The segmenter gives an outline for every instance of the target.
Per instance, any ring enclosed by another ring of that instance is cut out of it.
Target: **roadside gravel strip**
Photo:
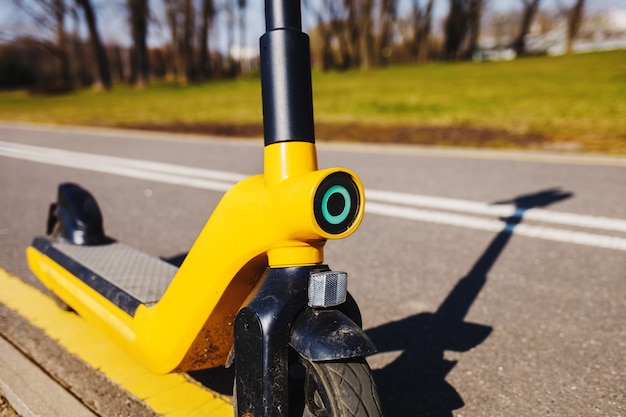
[[[2,395],[0,395],[0,417],[19,417],[19,416]]]

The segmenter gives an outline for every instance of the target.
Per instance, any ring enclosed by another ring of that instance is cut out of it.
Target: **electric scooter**
[[[266,32],[261,39],[261,72],[264,121],[264,173],[241,181],[224,195],[179,268],[115,240],[104,234],[101,210],[93,196],[78,184],[66,183],[59,185],[57,201],[50,208],[46,237],[37,237],[26,251],[30,268],[51,292],[79,314],[102,329],[146,367],[156,373],[181,372],[235,364],[234,406],[237,417],[285,417],[295,415],[381,417],[378,395],[365,357],[377,350],[362,328],[358,306],[347,291],[347,273],[330,270],[323,262],[323,248],[327,240],[348,237],[359,225],[364,215],[364,188],[354,172],[341,168],[318,170],[314,132],[309,41],[301,29],[301,2],[290,0],[266,0]],[[294,401],[294,387],[300,387],[300,401]]]

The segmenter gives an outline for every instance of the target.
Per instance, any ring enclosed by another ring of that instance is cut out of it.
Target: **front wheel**
[[[299,362],[304,371],[303,391],[304,403],[303,417],[381,417],[382,415],[377,389],[372,377],[370,368],[364,358],[352,358],[347,360],[330,362],[313,362],[300,358]]]

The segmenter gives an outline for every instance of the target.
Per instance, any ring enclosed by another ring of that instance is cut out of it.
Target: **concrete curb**
[[[0,391],[15,411],[22,417],[97,417],[94,413],[61,386],[2,337],[0,337]]]

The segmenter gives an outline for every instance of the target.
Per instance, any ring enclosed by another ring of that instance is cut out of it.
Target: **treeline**
[[[28,87],[45,91],[65,91],[92,85],[109,90],[115,82],[127,82],[138,87],[146,86],[152,78],[164,78],[182,83],[199,82],[211,79],[238,76],[243,71],[257,68],[253,57],[242,60],[242,55],[231,54],[236,39],[246,39],[247,22],[245,18],[249,0],[117,0],[115,14],[122,18],[131,43],[130,47],[104,43],[101,32],[112,31],[111,22],[103,20],[91,0],[12,0],[15,8],[43,30],[38,36],[17,35],[11,42],[0,44],[0,88]],[[302,0],[304,12],[311,23],[312,62],[323,70],[377,67],[397,63],[469,59],[477,49],[488,0]],[[540,0],[520,0],[521,12],[514,13],[517,21],[509,20],[509,30],[515,32],[508,44],[519,55],[526,53],[525,40],[539,11]],[[569,38],[575,37],[582,18],[584,0],[575,0],[575,4],[567,10]],[[159,48],[148,48],[148,33],[156,28],[166,35],[167,40]],[[433,22],[433,11],[436,2],[447,2],[448,13],[443,22]],[[227,37],[226,52],[213,41],[218,32]],[[436,26],[442,29],[436,33],[432,28]]]
[[[240,37],[245,29],[244,11],[247,5],[246,0],[229,0],[220,2],[212,0],[161,0],[158,8],[166,14],[159,20],[152,10],[158,2],[146,0],[119,0],[115,14],[123,19],[132,44],[129,48],[105,43],[101,34],[111,30],[111,22],[103,21],[91,0],[13,0],[13,7],[20,10],[22,16],[41,29],[45,36],[19,35],[11,41],[0,45],[0,88],[29,87],[44,91],[64,91],[87,86],[94,86],[108,91],[115,82],[126,82],[139,87],[145,86],[152,77],[165,78],[183,83],[198,82],[214,78],[233,77],[241,73],[241,61],[209,44],[219,16],[224,18],[230,46],[234,43],[234,31],[239,30]],[[168,41],[156,48],[148,48],[148,34],[151,26],[168,32]],[[86,27],[87,37],[82,35]]]
[[[324,70],[331,69],[366,68],[386,65],[390,62],[396,63],[423,62],[429,60],[454,60],[471,59],[479,48],[479,40],[490,0],[305,0],[305,4],[315,21],[312,31],[314,62]],[[498,15],[490,17],[499,32],[511,32],[507,42],[499,47],[512,48],[518,56],[526,54],[526,40],[532,25],[540,12],[540,0],[519,0],[520,10],[511,12],[504,16]],[[569,48],[580,27],[583,15],[584,0],[574,0],[572,7],[560,6],[555,18],[566,17]],[[443,22],[433,22],[433,13],[435,1],[448,3],[448,13]],[[441,31],[436,33],[433,29],[437,25],[441,26]],[[551,19],[546,12],[543,19]]]
[[[410,13],[399,15],[399,0],[309,0],[304,3],[314,20],[314,27],[311,31],[314,62],[323,70],[333,69],[366,68],[385,65],[389,63],[392,56],[401,58],[405,61],[424,61],[435,57],[432,52],[436,49],[431,38],[432,17],[434,0],[411,0]]]

